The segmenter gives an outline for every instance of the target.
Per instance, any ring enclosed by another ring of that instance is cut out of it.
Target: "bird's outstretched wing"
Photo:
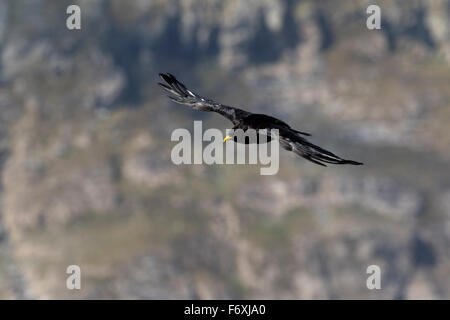
[[[304,138],[294,130],[290,129],[280,129],[279,132],[279,142],[282,147],[286,150],[291,151],[300,156],[312,162],[327,167],[324,163],[337,164],[342,164],[361,165],[364,164],[356,161],[343,159],[335,154],[318,146],[311,143]]]
[[[161,73],[159,75],[167,84],[158,83],[162,88],[174,96],[168,96],[172,101],[189,106],[196,110],[217,112],[236,124],[238,123],[240,118],[252,114],[240,109],[224,105],[203,97],[189,90],[170,73],[165,74]]]

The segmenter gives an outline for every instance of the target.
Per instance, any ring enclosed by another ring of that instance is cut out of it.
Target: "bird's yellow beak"
[[[224,143],[228,140],[233,138],[229,136],[228,136],[226,136],[223,141]]]

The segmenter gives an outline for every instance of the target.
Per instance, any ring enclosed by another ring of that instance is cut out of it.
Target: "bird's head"
[[[228,140],[235,140],[236,142],[235,135],[235,131],[238,127],[238,125],[237,125],[235,126],[231,129],[232,130],[227,129],[226,136],[223,140],[223,144],[224,143]]]
[[[233,136],[227,135],[223,140],[224,144],[227,140],[233,139]]]
[[[243,133],[249,128],[241,123],[243,122],[240,122],[234,126],[231,130],[227,129],[227,133],[225,138],[223,140],[224,144],[227,140],[232,140],[236,142],[239,140],[240,136],[241,135],[245,134]]]
[[[231,140],[237,143],[242,143],[247,144],[254,143],[258,143],[257,131],[252,129],[251,131],[247,126],[243,126],[239,127],[236,126],[230,130],[227,130],[227,132],[226,136],[223,140],[224,143],[229,140]]]

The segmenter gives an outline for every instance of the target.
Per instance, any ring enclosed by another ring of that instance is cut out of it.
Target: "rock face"
[[[68,31],[64,22],[67,3],[52,1],[8,1],[0,3],[0,232],[0,298],[144,298],[151,299],[210,298],[313,299],[344,298],[449,298],[450,179],[450,134],[450,16],[450,1],[378,1],[382,11],[382,30],[366,29],[366,1],[219,1],[78,1],[82,11],[82,30]],[[283,118],[292,125],[313,134],[312,141],[345,156],[366,163],[363,167],[341,167],[321,168],[282,151],[280,172],[274,176],[260,176],[258,166],[174,166],[170,159],[172,129],[192,127],[192,120],[203,120],[203,128],[227,128],[231,125],[216,115],[194,112],[169,102],[156,86],[158,72],[173,72],[193,90],[218,101]],[[75,263],[82,269],[82,290],[67,290],[65,269]],[[378,265],[382,272],[382,290],[367,290],[367,266]]]

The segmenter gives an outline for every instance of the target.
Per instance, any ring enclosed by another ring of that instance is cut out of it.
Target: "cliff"
[[[67,1],[1,1],[0,5],[0,171],[2,178],[0,193],[0,298],[272,298],[276,299],[377,298],[450,298],[449,268],[450,204],[450,134],[450,1],[378,1],[382,11],[382,30],[366,29],[366,1],[218,0],[170,1],[78,1],[82,11],[82,30],[69,32],[65,26]],[[170,102],[156,85],[158,72],[172,72],[195,91],[218,101],[286,119],[291,125],[313,134],[311,141],[366,164],[361,168],[344,167],[320,168],[286,152],[281,152],[281,169],[276,176],[259,176],[259,166],[174,166],[170,160],[172,129],[182,128],[192,129],[192,120],[203,120],[203,127],[230,128],[229,122],[216,115],[196,112]],[[66,266],[77,263],[82,269],[82,291],[65,289]],[[366,289],[366,268],[373,263],[382,267],[382,291]]]

